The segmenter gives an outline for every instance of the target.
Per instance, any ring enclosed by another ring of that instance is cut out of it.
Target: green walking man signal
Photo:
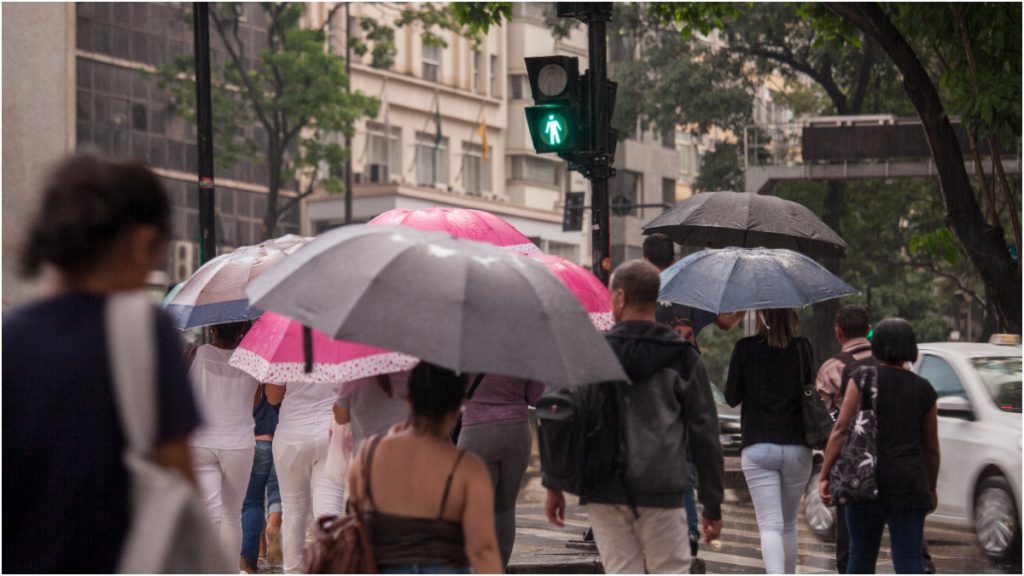
[[[560,118],[556,119],[555,114],[549,114],[547,124],[545,130],[545,134],[550,145],[556,145],[561,144],[562,141],[560,133],[564,131],[564,121]]]

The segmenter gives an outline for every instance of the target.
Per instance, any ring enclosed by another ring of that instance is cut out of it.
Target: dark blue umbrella
[[[684,258],[661,273],[661,288],[659,299],[678,303],[720,314],[740,310],[784,308],[794,308],[857,293],[857,291],[810,258],[794,251],[784,249],[746,248],[705,249]]]

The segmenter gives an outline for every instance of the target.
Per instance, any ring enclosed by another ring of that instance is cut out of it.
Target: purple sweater
[[[473,396],[467,403],[462,419],[463,426],[506,421],[526,420],[528,416],[528,401],[532,406],[539,398],[546,387],[543,383],[505,376],[487,374],[475,391]]]

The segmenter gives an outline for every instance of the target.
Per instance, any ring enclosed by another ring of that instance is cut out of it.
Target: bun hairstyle
[[[108,253],[111,244],[122,234],[139,225],[153,226],[166,238],[169,234],[170,207],[165,190],[158,176],[138,160],[112,162],[90,154],[76,154],[59,163],[44,188],[41,208],[31,224],[20,259],[22,276],[35,277],[45,263],[50,263],[66,274],[79,275],[88,272]]]
[[[408,393],[414,417],[420,417],[433,422],[440,421],[451,412],[459,408],[465,396],[465,379],[454,371],[425,362],[421,362],[413,368],[408,381]]]

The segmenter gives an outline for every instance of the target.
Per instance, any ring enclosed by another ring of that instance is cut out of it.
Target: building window
[[[491,191],[490,161],[482,159],[482,147],[478,144],[463,141],[462,168],[462,180],[464,189],[467,194],[479,195],[483,192]]]
[[[674,130],[666,130],[661,132],[661,143],[662,147],[669,149],[675,149],[675,134]]]
[[[676,203],[676,181],[672,179],[662,178],[662,203],[667,206],[674,206]]]
[[[490,95],[493,97],[499,97],[498,84],[498,56],[494,55],[490,55],[490,66],[489,70],[490,76]]]
[[[511,157],[511,179],[532,182],[548,186],[557,187],[561,186],[561,177],[564,165],[560,162],[553,162],[533,156],[520,155]]]
[[[385,125],[374,122],[367,122],[367,144],[366,165],[364,169],[364,179],[371,183],[385,183],[389,181],[390,175],[401,175],[400,152],[401,128],[392,127],[388,136]]]
[[[444,138],[438,144],[435,134],[417,133],[416,152],[416,164],[417,184],[424,186],[445,185],[448,181],[447,173],[448,155],[448,139]]]
[[[424,42],[422,49],[423,78],[429,81],[439,82],[441,76],[440,71],[442,50],[441,46]]]
[[[472,89],[476,92],[482,92],[481,79],[481,74],[482,54],[479,52],[472,52]]]
[[[679,171],[684,174],[692,174],[692,164],[691,159],[692,149],[689,144],[681,144],[678,149],[679,159]]]
[[[642,202],[643,195],[642,186],[642,174],[627,170],[617,170],[616,176],[610,180],[611,193],[609,197],[613,200],[619,196],[623,196],[630,200],[634,205]]]
[[[564,243],[553,241],[548,241],[545,252],[550,255],[557,256],[564,258],[575,263],[578,263],[579,253],[579,246],[572,244]]]
[[[518,100],[530,97],[530,90],[528,81],[526,75],[520,74],[513,74],[508,76],[508,83],[510,98],[513,100]]]

